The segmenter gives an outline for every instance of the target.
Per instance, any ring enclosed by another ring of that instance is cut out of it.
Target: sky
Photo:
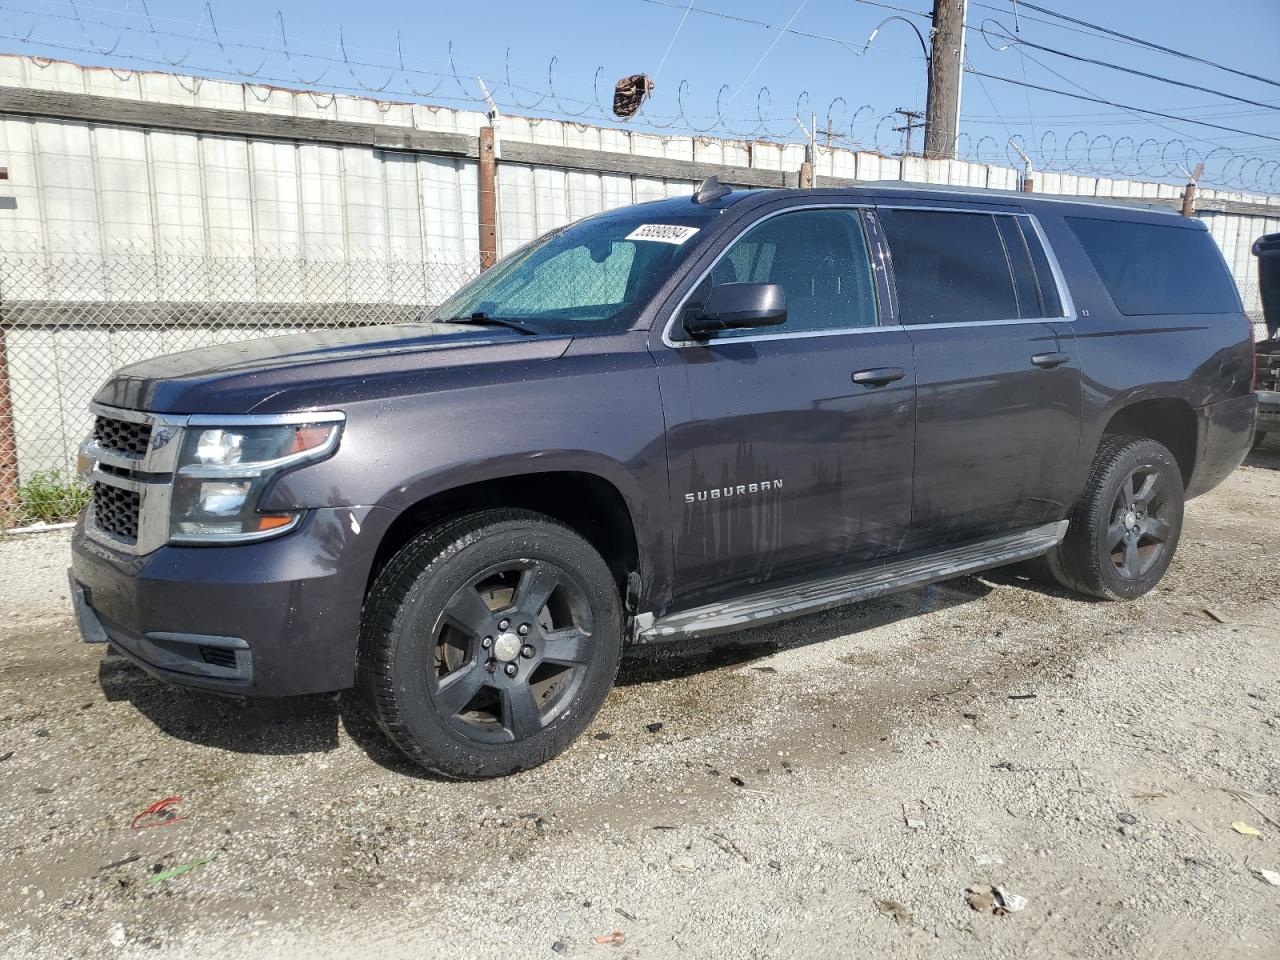
[[[794,140],[801,136],[795,118],[831,129],[834,141],[895,152],[904,148],[895,109],[924,110],[927,67],[913,24],[927,37],[929,0],[498,0],[468,3],[401,0],[267,0],[0,0],[0,50],[123,67],[159,69],[474,108],[481,77],[504,112],[617,124],[608,112],[615,80],[642,71],[657,81],[636,129]],[[1038,6],[1107,27],[1121,36],[1107,37],[1008,0],[970,0],[966,57],[973,71],[963,79],[960,153],[1005,163],[1012,137],[1043,167],[1176,180],[1207,155],[1211,181],[1280,193],[1280,0],[1167,0],[1163,3],[1092,0],[1038,0]],[[1136,45],[1134,39],[1150,41],[1264,79],[1255,79]],[[1001,81],[998,77],[1112,101],[1121,107],[1083,101]],[[1107,63],[1209,89],[1236,99],[1110,69]],[[1170,115],[1156,118],[1127,109],[1133,106]],[[1232,130],[1190,123],[1191,118]]]

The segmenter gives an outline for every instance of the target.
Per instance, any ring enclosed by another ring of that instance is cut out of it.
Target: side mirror
[[[712,287],[705,303],[698,313],[683,320],[685,329],[694,339],[705,339],[720,331],[782,324],[788,318],[784,289],[777,283],[728,283]]]

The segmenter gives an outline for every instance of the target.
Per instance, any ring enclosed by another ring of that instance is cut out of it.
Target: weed
[[[76,476],[64,470],[52,469],[32,473],[19,487],[19,520],[20,524],[45,523],[57,523],[73,520],[87,504],[91,496],[91,488]]]

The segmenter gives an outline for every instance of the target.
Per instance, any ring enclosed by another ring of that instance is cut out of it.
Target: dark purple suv
[[[550,233],[504,259],[416,324],[272,338],[167,356],[122,370],[95,396],[96,429],[82,451],[94,498],[75,534],[72,586],[82,630],[164,680],[236,695],[288,695],[362,687],[387,735],[417,763],[449,776],[486,778],[531,767],[567,748],[595,715],[613,681],[624,645],[722,633],[1028,559],[1059,582],[1096,598],[1133,599],[1154,587],[1174,557],[1186,499],[1214,487],[1244,459],[1256,427],[1252,334],[1230,274],[1202,223],[1160,211],[994,193],[877,185],[837,190],[731,192],[709,180],[695,195],[606,212]]]

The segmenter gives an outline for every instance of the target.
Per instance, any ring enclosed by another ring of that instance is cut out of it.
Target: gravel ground
[[[1272,442],[1220,489],[1190,505],[1180,554],[1163,586],[1135,604],[1092,603],[997,572],[736,636],[730,641],[627,660],[617,688],[583,740],[556,762],[506,781],[458,785],[424,777],[398,759],[351,697],[243,703],[165,687],[100,648],[78,644],[65,597],[66,534],[43,534],[0,545],[0,956],[141,956],[420,957],[693,956],[1261,958],[1280,958],[1280,890],[1256,871],[1280,869],[1280,697],[1276,651],[1280,620],[1280,446]],[[130,830],[136,812],[168,795],[181,795],[180,819],[154,829]],[[995,885],[1026,907],[999,915],[979,898]],[[176,878],[152,882],[156,872],[215,857]],[[592,942],[618,931],[621,947]]]

